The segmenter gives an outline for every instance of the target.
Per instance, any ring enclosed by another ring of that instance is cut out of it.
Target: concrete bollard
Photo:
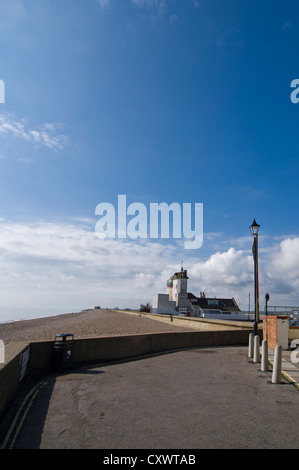
[[[266,372],[268,371],[268,342],[267,340],[263,340],[262,343],[262,356],[261,371]]]
[[[255,363],[259,363],[260,361],[260,340],[258,335],[255,335],[254,338],[254,345],[253,362]]]
[[[253,333],[250,333],[249,336],[248,354],[248,357],[251,358],[253,357]]]
[[[281,383],[281,379],[282,361],[282,347],[281,345],[277,345],[275,348],[274,356],[274,360],[272,376],[272,382],[273,384],[277,384]]]

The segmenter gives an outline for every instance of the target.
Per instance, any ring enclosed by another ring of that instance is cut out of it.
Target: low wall
[[[30,344],[26,343],[10,343],[5,348],[5,364],[1,364],[0,373],[0,416],[14,398],[22,382],[25,378],[28,372],[30,353]]]
[[[154,354],[161,352],[178,349],[198,347],[213,346],[248,345],[249,330],[243,329],[235,329],[233,330],[205,331],[201,331],[166,333],[144,334],[137,335],[100,337],[83,339],[74,339],[73,346],[73,365],[76,366],[83,364],[113,361]],[[37,342],[31,343],[31,353],[29,365],[29,372],[33,374],[43,373],[49,371],[53,368],[54,352],[54,341],[47,342]]]
[[[168,351],[187,348],[215,346],[248,345],[249,329],[236,329],[230,330],[220,330],[162,333],[88,338],[84,339],[74,339],[72,347],[73,363],[74,367],[87,364],[107,362],[145,356]],[[34,375],[54,372],[54,341],[43,341],[45,342],[21,343],[11,343],[6,346],[6,362],[0,369],[0,417],[15,396],[21,384],[28,373]]]
[[[194,317],[188,317],[171,315],[163,314],[153,314],[141,312],[123,311],[120,312],[132,315],[144,316],[151,319],[165,323],[170,323],[174,325],[203,331],[204,330],[220,330],[245,329],[252,329],[253,325],[253,322],[242,321],[226,320],[219,320],[202,318]]]
[[[173,317],[170,321],[175,325],[180,326],[197,329],[202,331],[207,330],[215,331],[216,330],[226,330],[241,329],[252,330],[252,323],[248,322],[224,320],[214,320],[210,319],[186,317]]]

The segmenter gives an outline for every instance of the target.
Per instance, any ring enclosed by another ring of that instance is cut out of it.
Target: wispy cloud
[[[11,136],[25,141],[31,143],[36,147],[46,147],[56,152],[62,150],[67,144],[69,140],[67,135],[59,133],[60,124],[45,123],[34,129],[29,127],[26,123],[24,119],[19,119],[9,114],[2,114],[0,116],[0,137]]]
[[[170,24],[173,24],[177,22],[178,18],[178,16],[174,14],[172,14],[169,19]]]
[[[102,8],[105,8],[109,5],[110,1],[111,0],[97,0],[97,1]]]
[[[27,303],[41,304],[48,302],[49,306],[74,305],[74,299],[80,301],[80,305],[136,306],[145,301],[152,301],[154,293],[165,293],[167,279],[181,266],[176,244],[146,240],[140,241],[120,239],[99,239],[90,225],[91,219],[77,218],[80,223],[62,224],[41,222],[33,224],[16,223],[2,219],[0,223],[0,255],[1,269],[0,276],[2,303],[7,305],[16,306],[17,299],[23,300],[23,294],[27,299]],[[203,289],[208,296],[235,297],[241,308],[246,309],[248,305],[248,293],[253,291],[253,255],[247,251],[231,247],[223,251],[214,252],[205,260],[199,260],[196,252],[183,265],[188,270],[189,280],[188,291],[198,295]],[[266,292],[270,292],[272,304],[289,304],[298,301],[299,291],[299,237],[286,239],[271,246],[265,254],[260,253],[260,304],[263,309],[263,298]]]
[[[110,302],[110,306],[119,304],[123,305],[131,299],[137,307],[141,301],[152,299],[153,293],[159,290],[161,284],[164,288],[164,278],[168,273],[161,274],[167,265],[168,256],[174,262],[175,248],[156,243],[136,243],[129,240],[99,239],[93,230],[88,229],[82,224],[59,224],[42,222],[34,224],[13,223],[3,220],[0,224],[0,259],[2,267],[0,277],[3,304],[15,306],[21,292],[32,298],[32,302],[42,304],[48,300],[53,307],[67,297],[69,304],[73,305],[72,299],[81,298],[80,305],[103,303]]]
[[[26,9],[25,2],[18,0],[2,0],[0,6],[0,31],[7,31],[14,28],[18,27],[19,23],[25,20],[28,20],[28,15]]]
[[[232,191],[241,196],[247,199],[263,199],[267,197],[267,193],[265,189],[263,188],[258,187],[254,187],[248,184],[246,185],[236,185],[232,184],[225,187],[226,191]]]
[[[159,5],[160,1],[158,0],[132,0],[132,3],[139,6],[143,7],[144,6],[151,7],[155,7]]]
[[[288,29],[292,28],[292,23],[290,22],[285,22],[282,27],[281,30],[282,31],[284,31]]]
[[[154,12],[156,12],[151,14],[151,19],[153,20],[157,20],[161,18],[164,14],[166,9],[166,5],[165,0],[132,0],[132,3],[138,6],[139,7],[146,7],[149,9],[154,10]]]

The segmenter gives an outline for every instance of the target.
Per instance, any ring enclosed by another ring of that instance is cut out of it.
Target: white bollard
[[[250,333],[249,336],[249,340],[248,353],[248,357],[251,358],[253,357],[253,333]]]
[[[254,347],[253,362],[255,363],[259,363],[260,361],[260,340],[258,335],[255,335],[254,340]]]
[[[263,340],[262,343],[262,356],[261,371],[266,372],[268,371],[268,342],[267,340]]]
[[[272,375],[272,382],[273,384],[277,384],[281,383],[281,379],[282,359],[282,347],[281,345],[277,345],[275,349],[274,358],[273,370]]]
[[[5,362],[5,346],[3,340],[0,340],[0,364],[4,364]]]

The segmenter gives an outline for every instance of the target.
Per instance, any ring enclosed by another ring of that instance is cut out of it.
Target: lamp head
[[[253,235],[257,235],[260,227],[260,225],[256,223],[255,218],[251,226],[249,227],[252,234]]]

